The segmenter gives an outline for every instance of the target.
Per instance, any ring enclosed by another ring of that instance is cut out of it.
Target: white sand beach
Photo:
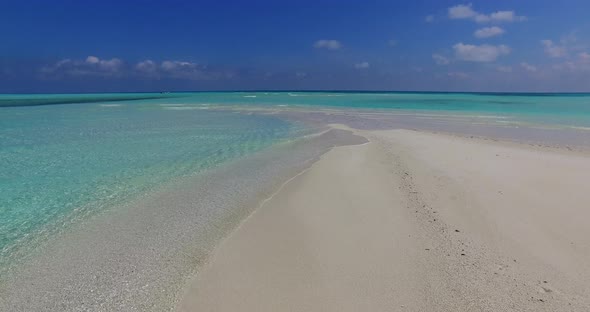
[[[335,147],[308,169],[285,184],[219,245],[213,256],[191,283],[178,307],[183,311],[590,311],[590,189],[588,185],[590,157],[581,152],[406,130],[364,131],[354,132],[371,140],[366,144]]]

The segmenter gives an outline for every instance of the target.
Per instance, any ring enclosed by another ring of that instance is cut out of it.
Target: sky
[[[163,1],[2,0],[0,15],[0,93],[121,92],[229,90],[359,90],[524,92],[590,92],[590,0],[456,1],[436,0],[392,1],[309,0],[289,1],[254,0],[248,1],[171,0]]]

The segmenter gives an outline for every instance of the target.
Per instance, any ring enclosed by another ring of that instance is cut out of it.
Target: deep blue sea
[[[234,108],[321,108],[390,111],[506,117],[527,123],[584,129],[590,127],[590,94],[482,94],[460,93],[352,92],[200,92],[196,93],[152,93],[0,95],[0,267],[18,259],[73,222],[92,214],[99,213],[179,177],[196,174],[309,132],[303,125],[271,115],[238,113]],[[230,108],[234,110],[218,110],[214,108]]]

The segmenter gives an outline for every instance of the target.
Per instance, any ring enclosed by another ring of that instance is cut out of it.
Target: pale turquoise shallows
[[[45,239],[79,218],[102,211],[180,176],[194,174],[222,163],[259,150],[294,136],[303,128],[274,117],[210,111],[155,104],[134,104],[126,103],[33,106],[0,108],[0,270],[29,252]]]

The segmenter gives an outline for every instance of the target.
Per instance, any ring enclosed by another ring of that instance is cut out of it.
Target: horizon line
[[[234,93],[273,92],[277,93],[296,92],[304,92],[319,93],[323,92],[330,93],[415,93],[444,94],[470,94],[493,95],[546,95],[559,94],[566,95],[571,94],[590,95],[590,91],[428,91],[406,90],[355,90],[333,89],[245,89],[237,89],[233,90],[194,90],[172,91],[115,91],[111,92],[105,91],[79,92],[30,92],[26,93],[14,92],[0,92],[0,95],[41,95],[45,94],[52,95],[78,95],[101,94],[166,94],[189,93]]]

